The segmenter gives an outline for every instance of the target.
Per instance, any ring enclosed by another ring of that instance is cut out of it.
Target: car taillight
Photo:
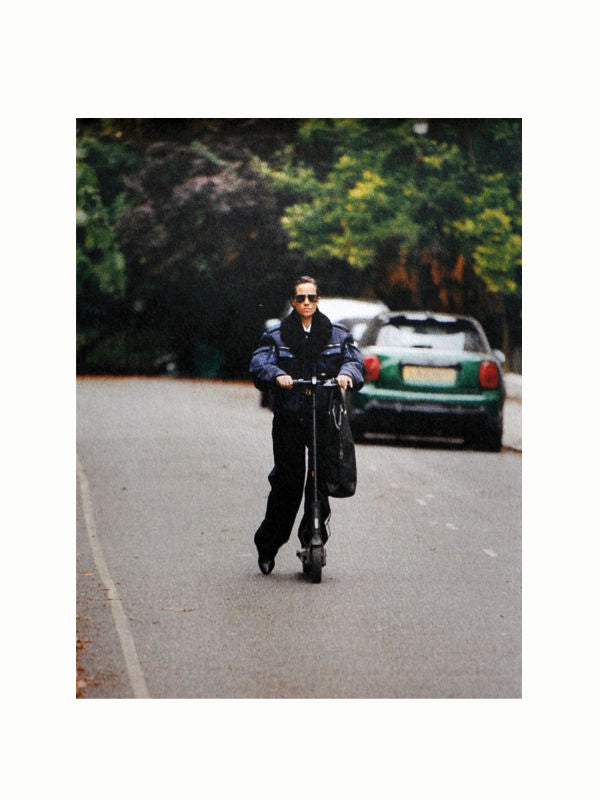
[[[375,381],[379,378],[381,366],[379,357],[376,355],[364,355],[365,373],[365,381]]]
[[[480,364],[479,373],[479,382],[481,387],[485,389],[496,389],[499,385],[499,372],[497,364],[492,361],[484,361]]]

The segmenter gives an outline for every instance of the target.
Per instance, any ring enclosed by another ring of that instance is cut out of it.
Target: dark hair
[[[290,298],[295,297],[296,292],[296,288],[299,284],[306,283],[314,283],[316,290],[316,294],[319,295],[320,294],[317,280],[313,277],[309,275],[302,275],[296,278],[291,288],[290,294]]]

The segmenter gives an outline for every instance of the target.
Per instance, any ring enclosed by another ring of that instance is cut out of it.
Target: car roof
[[[344,320],[358,320],[371,319],[380,313],[389,311],[389,307],[381,301],[377,300],[368,300],[344,297],[325,297],[320,299],[319,304],[320,310],[333,322]],[[292,309],[291,305],[288,303],[281,316],[285,317]]]
[[[389,311],[388,307],[381,301],[339,297],[325,297],[320,300],[319,305],[320,310],[333,321],[348,318],[357,318],[374,316],[379,313]]]
[[[472,317],[466,315],[454,314],[446,312],[442,312],[422,310],[401,310],[399,311],[391,311],[383,312],[378,315],[378,319],[385,322],[386,321],[400,317],[410,320],[421,321],[431,319],[442,322],[448,322],[461,320],[465,320],[477,324],[477,321]]]

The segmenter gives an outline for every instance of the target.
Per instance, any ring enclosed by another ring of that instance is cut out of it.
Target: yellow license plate
[[[431,367],[408,365],[403,367],[402,374],[403,380],[408,383],[423,384],[450,385],[455,383],[456,377],[456,368],[451,368]]]

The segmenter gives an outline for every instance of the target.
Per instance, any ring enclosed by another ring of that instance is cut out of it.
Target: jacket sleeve
[[[352,335],[349,333],[344,339],[342,346],[342,365],[338,373],[350,376],[353,382],[353,391],[359,391],[364,384],[364,377],[365,369],[363,357],[360,351],[354,342]]]
[[[267,390],[277,376],[286,374],[285,371],[278,366],[278,356],[276,344],[268,331],[265,331],[262,335],[257,348],[254,352],[251,359],[249,371],[255,386],[262,391]]]

